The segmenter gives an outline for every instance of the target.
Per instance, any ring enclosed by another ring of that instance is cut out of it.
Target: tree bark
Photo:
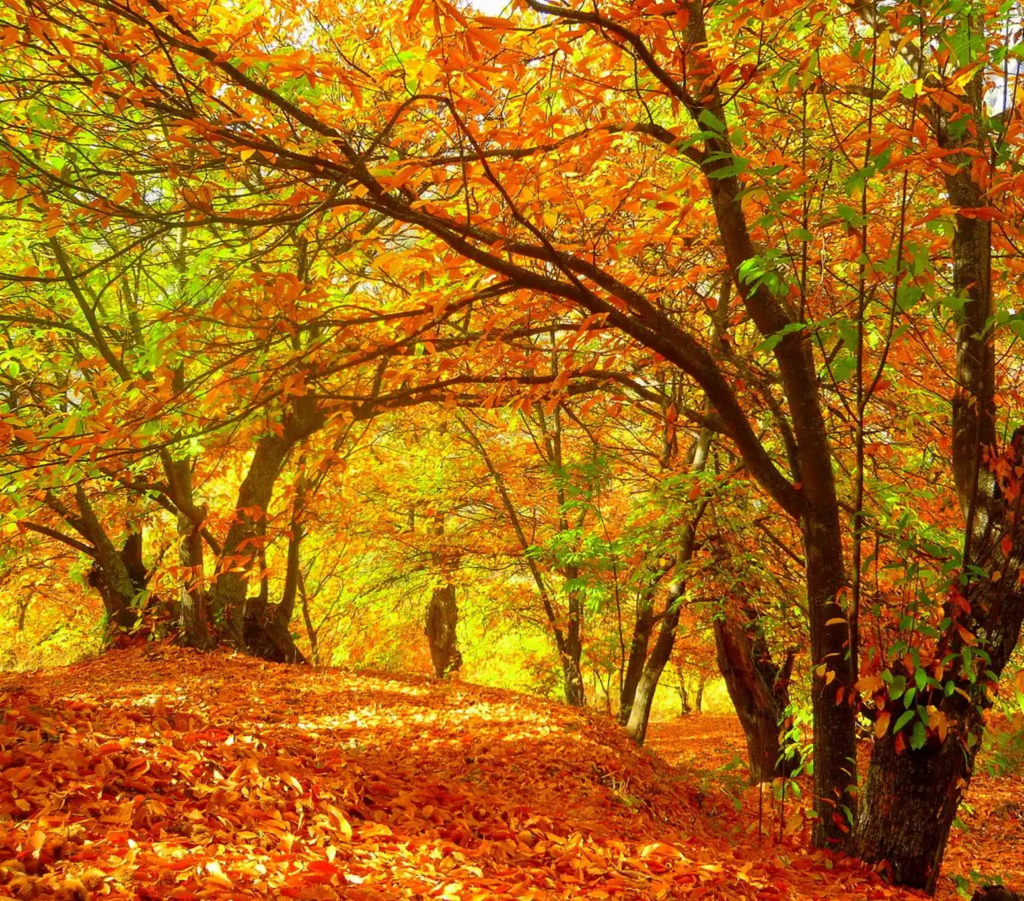
[[[678,576],[670,587],[655,644],[646,662],[635,692],[629,717],[626,726],[627,731],[639,746],[644,743],[656,689],[674,647],[686,584],[686,571],[695,553],[698,527],[710,501],[710,497],[705,497],[697,503],[696,509],[683,529],[681,544],[674,563],[674,568]],[[710,429],[701,430],[691,449],[690,472],[696,474],[703,472],[706,467],[712,439]]]
[[[304,533],[302,517],[305,500],[305,478],[299,475],[292,507],[284,583],[280,601],[273,605],[269,603],[269,581],[265,575],[261,580],[260,596],[250,600],[246,614],[244,635],[246,646],[250,653],[273,662],[292,663],[307,663],[306,658],[299,649],[291,632],[291,622],[295,609],[301,575],[301,550]],[[261,547],[261,561],[264,571],[266,566]]]
[[[983,711],[990,703],[988,692],[1000,676],[1018,640],[1024,615],[1024,593],[1020,589],[1024,542],[1020,521],[1021,432],[1014,434],[1005,486],[998,484],[993,471],[997,447],[994,330],[989,326],[993,308],[991,276],[991,223],[975,214],[990,201],[977,179],[975,160],[988,154],[984,108],[985,78],[980,69],[964,89],[963,110],[956,115],[974,119],[950,129],[950,117],[938,110],[934,119],[939,145],[948,151],[945,181],[950,200],[957,209],[952,247],[954,290],[964,301],[957,323],[956,385],[952,405],[953,476],[964,520],[963,578],[943,607],[951,625],[939,641],[933,658],[945,662],[941,678],[955,690],[948,694],[930,686],[918,693],[910,707],[918,715],[932,706],[943,719],[946,731],[927,730],[923,747],[910,748],[907,730],[893,735],[894,722],[874,744],[862,803],[863,816],[856,835],[856,851],[867,861],[886,861],[897,882],[933,893],[956,810],[970,780],[984,734]],[[891,721],[903,714],[903,702],[886,701]],[[1018,497],[1010,509],[1004,498],[1011,487]]]
[[[683,675],[680,670],[678,673],[679,680],[678,691],[680,698],[680,717],[685,717],[690,715],[693,711],[689,701],[689,692]]]
[[[266,515],[278,477],[288,456],[297,443],[320,428],[325,420],[314,398],[302,397],[295,400],[279,432],[272,432],[259,439],[248,472],[239,489],[234,520],[230,527],[219,557],[215,581],[211,592],[210,605],[214,617],[225,621],[230,636],[237,646],[247,649],[246,630],[252,635],[264,625],[270,629],[270,624],[264,621],[265,611],[259,611],[256,618],[247,615],[247,586],[253,565],[258,559],[265,532]],[[274,628],[275,638],[281,638],[281,628]]]
[[[458,613],[456,587],[453,581],[453,575],[457,565],[457,556],[451,553],[444,542],[444,512],[437,512],[434,518],[433,533],[436,544],[431,556],[432,568],[440,584],[435,584],[425,612],[424,628],[428,641],[432,664],[437,678],[442,678],[460,670],[463,662],[458,645],[457,629]]]
[[[427,636],[434,673],[437,678],[442,678],[461,669],[462,663],[462,656],[458,647],[457,636],[458,611],[455,585],[448,582],[434,588],[425,614],[425,632]]]
[[[885,861],[894,882],[933,892],[951,825],[962,795],[961,780],[969,780],[975,752],[952,737],[934,747],[912,752],[909,748],[896,749],[896,740],[891,731],[874,743],[862,801],[855,848],[857,855],[868,862]]]
[[[123,553],[118,551],[97,516],[83,486],[79,483],[75,492],[76,501],[79,511],[78,528],[92,543],[95,550],[95,562],[89,574],[89,581],[101,595],[110,625],[115,629],[127,632],[137,624],[138,614],[133,604],[137,593],[145,589],[145,581],[137,585],[132,578],[132,571],[145,577],[145,570],[141,563],[141,535],[135,542],[130,534]]]
[[[204,546],[201,532],[207,509],[195,505],[191,461],[187,458],[173,459],[168,451],[163,457],[164,469],[168,482],[172,502],[177,509],[176,520],[179,564],[182,572],[179,594],[179,620],[182,643],[190,647],[205,649],[212,647],[213,643],[204,579]],[[180,367],[176,374],[176,388],[183,389],[180,383]]]
[[[788,755],[784,756],[780,736],[785,711],[789,703],[788,682],[794,656],[791,652],[782,668],[776,667],[759,626],[757,614],[747,603],[727,605],[724,615],[714,622],[717,661],[746,738],[751,784],[769,781],[778,776],[789,776],[799,761]]]
[[[999,581],[985,580],[975,582],[966,601],[972,611],[959,626],[974,633],[970,645],[959,629],[949,632],[940,644],[937,659],[949,659],[952,665],[943,678],[954,681],[957,689],[947,696],[943,689],[930,687],[916,696],[913,710],[935,708],[947,723],[948,732],[944,738],[930,731],[923,748],[911,749],[906,728],[896,737],[891,726],[873,746],[855,844],[856,853],[868,862],[886,861],[898,883],[934,893],[950,829],[960,802],[970,782],[984,733],[983,711],[991,704],[988,688],[1000,677],[1019,639],[1024,613],[1024,594],[1017,587],[1024,557],[1024,536],[1018,535],[1016,546],[1006,562],[1009,570]],[[965,674],[963,660],[965,648],[973,659],[974,672]],[[903,708],[898,702],[891,715],[894,720]],[[978,657],[978,650],[988,654],[987,662]]]
[[[654,612],[654,593],[658,583],[667,570],[661,570],[653,576],[649,584],[643,589],[637,602],[637,610],[627,663],[620,691],[618,721],[622,727],[628,724],[634,702],[635,694],[643,672],[655,623]]]
[[[1014,891],[1002,886],[984,886],[976,891],[971,897],[971,901],[1024,901],[1024,893]]]
[[[668,607],[660,625],[657,638],[646,662],[634,696],[631,712],[626,727],[628,733],[639,746],[644,744],[656,690],[665,667],[669,661],[675,641],[681,609],[682,586],[678,584],[673,587],[667,602]]]

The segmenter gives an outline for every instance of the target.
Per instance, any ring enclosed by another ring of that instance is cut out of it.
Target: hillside
[[[97,661],[39,675],[0,675],[0,898],[229,898],[276,897],[306,899],[664,898],[685,897],[717,899],[912,898],[844,858],[805,851],[799,831],[780,842],[757,839],[757,792],[746,789],[739,813],[725,790],[737,774],[711,778],[705,768],[728,761],[740,738],[729,718],[707,717],[655,728],[651,743],[671,759],[635,749],[607,719],[514,693],[395,675],[316,671],[225,655],[201,655],[162,644],[111,652]],[[958,839],[949,863],[958,870],[963,862]]]

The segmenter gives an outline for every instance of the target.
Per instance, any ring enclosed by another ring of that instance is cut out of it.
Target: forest
[[[1024,346],[1024,118],[1018,114],[1024,11],[1010,0],[0,0],[0,898],[332,898],[1018,898],[1024,881]]]

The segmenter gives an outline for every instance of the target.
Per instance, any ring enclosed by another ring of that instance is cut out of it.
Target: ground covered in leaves
[[[743,742],[731,717],[698,717],[652,728],[651,751],[637,752],[608,719],[509,692],[407,677],[278,666],[226,654],[202,655],[160,644],[111,652],[98,661],[41,674],[0,676],[0,899],[131,897],[143,898],[450,899],[528,898],[909,899],[919,896],[889,888],[880,877],[841,857],[807,850],[800,804],[789,798],[787,809],[743,785],[743,768],[732,763]],[[1021,852],[1020,783],[987,784],[971,789],[978,826],[954,838],[949,869],[966,873],[983,861],[990,872],[1007,872],[1007,857]]]

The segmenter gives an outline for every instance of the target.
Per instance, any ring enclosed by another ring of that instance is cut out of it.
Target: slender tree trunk
[[[579,653],[569,650],[562,656],[563,682],[566,703],[572,706],[581,708],[586,706],[586,698]]]
[[[790,774],[798,761],[789,756],[783,757],[780,734],[785,710],[789,703],[788,681],[793,659],[792,653],[780,670],[772,662],[767,644],[760,630],[756,612],[747,604],[727,605],[724,615],[715,621],[714,628],[718,664],[744,732],[748,750],[750,781],[755,784]]]
[[[689,716],[692,712],[692,708],[689,702],[689,693],[684,676],[681,671],[678,671],[679,679],[678,690],[680,697],[680,716],[683,717]]]
[[[695,712],[700,715],[702,712],[703,697],[707,678],[704,674],[700,674],[695,700]]]
[[[255,655],[271,661],[287,663],[307,663],[306,659],[299,649],[291,632],[291,624],[297,600],[301,575],[301,550],[304,533],[302,517],[305,500],[305,478],[300,474],[292,507],[284,583],[280,601],[276,604],[269,604],[269,580],[263,576],[260,596],[247,612],[244,637],[248,650]],[[261,565],[266,569],[265,561],[261,553]]]
[[[700,500],[690,520],[684,527],[681,545],[674,566],[679,576],[670,587],[656,642],[646,662],[635,692],[629,718],[626,725],[627,731],[637,744],[642,745],[645,739],[654,698],[659,681],[674,647],[685,589],[685,572],[693,557],[696,547],[696,539],[698,527],[710,501],[708,496]],[[703,472],[706,466],[711,444],[711,432],[707,429],[702,429],[692,448],[690,470],[694,475]]]
[[[573,707],[586,707],[586,698],[582,667],[582,603],[579,591],[572,588],[567,590],[568,596],[568,615],[564,638],[559,649],[563,673],[563,684],[566,702]],[[579,578],[579,573],[575,564],[564,568],[563,575],[568,583]]]
[[[856,818],[856,772],[855,695],[852,688],[852,664],[849,658],[848,620],[838,601],[846,585],[838,507],[823,512],[813,511],[806,516],[803,525],[813,674],[811,692],[814,745],[814,790],[819,818],[815,825],[815,839],[818,846],[841,845],[847,843]]]
[[[442,678],[460,670],[462,665],[462,656],[458,647],[457,636],[458,611],[455,585],[448,582],[434,588],[425,614],[425,632],[427,636],[434,673],[437,678]]]
[[[567,703],[576,706],[585,706],[585,694],[581,666],[582,644],[581,638],[582,620],[582,611],[578,608],[574,616],[570,602],[570,616],[567,633],[562,630],[546,583],[536,561],[526,553],[532,545],[527,538],[518,513],[503,479],[480,440],[464,421],[460,420],[468,440],[481,457],[493,480],[525,557],[525,563],[537,587],[542,606],[550,627],[563,672],[563,682]],[[575,593],[569,593],[571,603]],[[565,503],[562,497],[560,504]]]
[[[433,667],[436,678],[442,678],[458,671],[463,663],[457,636],[458,612],[456,589],[453,579],[454,571],[457,565],[457,557],[450,553],[444,541],[444,512],[439,512],[435,515],[433,529],[436,546],[432,553],[432,566],[440,584],[434,585],[425,615],[424,629],[427,637]]]
[[[670,607],[663,618],[659,629],[657,638],[651,651],[636,689],[631,712],[626,728],[629,734],[638,745],[643,745],[645,740],[654,698],[663,671],[670,658],[674,644],[680,615],[679,594],[669,598]]]
[[[310,645],[312,661],[314,665],[320,666],[321,664],[318,634],[318,630],[313,625],[311,616],[309,599],[305,585],[305,580],[300,571],[299,584],[303,620],[307,631],[307,635]]]
[[[622,727],[628,724],[634,701],[636,689],[641,679],[654,627],[654,591],[663,572],[655,575],[650,585],[645,586],[637,602],[637,610],[626,668],[621,687],[619,703],[618,722]]]
[[[179,618],[182,642],[187,646],[204,649],[213,646],[204,581],[204,547],[201,533],[207,510],[195,505],[191,462],[188,458],[172,459],[169,452],[164,456],[164,469],[169,483],[171,498],[178,511],[176,519],[179,563],[182,571],[179,605]],[[179,383],[182,377],[180,368],[175,375]],[[183,390],[183,385],[176,384],[177,390]]]

